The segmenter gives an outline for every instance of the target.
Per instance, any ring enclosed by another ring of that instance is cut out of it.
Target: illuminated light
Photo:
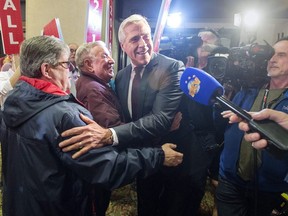
[[[169,41],[170,40],[168,36],[161,36],[161,41]]]
[[[97,11],[93,10],[90,9],[89,12],[88,24],[90,27],[91,25],[94,31],[99,31],[101,28],[101,24],[99,24],[99,21],[101,21],[101,16]]]
[[[259,14],[255,11],[246,11],[248,12],[244,13],[243,22],[244,26],[249,28],[256,27],[257,27],[259,20]]]
[[[242,26],[241,25],[242,19],[241,18],[241,14],[239,13],[235,14],[234,15],[234,25],[238,27]]]
[[[182,22],[181,13],[172,13],[174,14],[169,14],[167,20],[167,26],[172,28],[176,28],[180,26]]]

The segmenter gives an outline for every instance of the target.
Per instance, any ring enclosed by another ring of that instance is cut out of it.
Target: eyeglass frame
[[[58,62],[54,65],[53,66],[55,67],[59,65],[66,69],[70,69],[70,68],[72,65],[72,69],[73,71],[75,67],[71,61],[61,61],[63,62]],[[68,67],[67,67],[66,68],[63,64],[66,64],[66,66],[68,65]]]

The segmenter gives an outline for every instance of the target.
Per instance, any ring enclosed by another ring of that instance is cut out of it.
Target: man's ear
[[[90,59],[85,59],[84,62],[84,68],[85,68],[87,72],[92,72],[93,70],[92,61],[88,60]]]
[[[123,45],[124,46],[122,42],[120,45],[122,50],[124,51]]]
[[[48,63],[42,63],[40,68],[42,75],[43,76],[47,78],[50,78],[50,76],[48,72],[49,72],[50,66]]]

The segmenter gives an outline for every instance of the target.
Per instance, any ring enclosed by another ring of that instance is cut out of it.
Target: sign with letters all
[[[19,53],[20,45],[24,38],[22,24],[22,22],[20,0],[0,0],[0,13],[1,29],[2,35],[3,49],[5,54],[17,54]]]

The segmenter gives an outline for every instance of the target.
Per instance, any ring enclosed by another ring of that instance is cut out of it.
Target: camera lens
[[[208,70],[207,72],[212,75],[215,79],[222,79],[225,75],[227,63],[227,59],[226,57],[218,56],[208,57]]]

